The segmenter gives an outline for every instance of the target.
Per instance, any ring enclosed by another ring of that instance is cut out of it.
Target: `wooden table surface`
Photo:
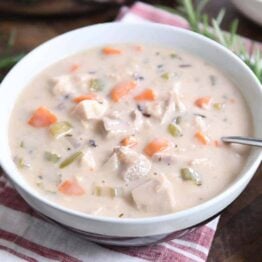
[[[0,34],[5,36],[15,29],[16,33],[15,51],[28,51],[43,42],[57,35],[72,29],[100,22],[112,21],[115,17],[119,9],[119,5],[115,4],[103,5],[86,5],[80,0],[47,0],[28,6],[17,4],[18,0],[0,1]],[[208,261],[212,262],[217,261],[223,261],[230,262],[237,261],[258,262],[262,261],[262,166],[260,166],[251,182],[246,189],[235,202],[225,209],[221,217],[212,247],[209,256]],[[215,16],[221,7],[227,8],[227,15],[222,25],[225,30],[228,29],[230,21],[237,17],[240,21],[239,33],[245,36],[262,42],[262,28],[248,20],[235,10],[230,1],[224,0],[211,0],[206,8],[206,12],[211,16]],[[147,1],[155,4],[159,3],[169,5],[174,4],[174,1],[169,1]]]

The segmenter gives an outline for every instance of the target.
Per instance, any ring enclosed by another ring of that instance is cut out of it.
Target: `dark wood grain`
[[[61,1],[42,1],[38,7],[36,4],[28,9],[24,6],[16,5],[14,0],[0,2],[0,34],[5,36],[15,29],[17,34],[17,39],[14,47],[14,51],[28,51],[45,41],[61,33],[80,27],[96,23],[105,22],[113,20],[119,9],[119,5],[84,5],[79,3],[80,1],[69,0]],[[208,260],[210,262],[218,262],[223,261],[230,262],[241,261],[254,262],[262,261],[262,166],[260,166],[251,182],[239,198],[235,201],[227,208],[223,212]],[[258,41],[262,41],[262,29],[258,26],[240,14],[228,0],[211,0],[206,8],[206,12],[211,16],[216,16],[220,8],[227,8],[227,14],[222,25],[223,29],[227,30],[231,21],[237,17],[240,21],[239,32],[243,35]],[[147,1],[154,4],[164,4],[172,6],[176,4],[175,1],[170,0],[162,1],[151,1]],[[47,6],[47,2],[53,3]],[[0,43],[0,53],[2,51]],[[13,6],[10,5],[11,1]]]
[[[79,15],[89,13],[95,10],[107,8],[113,6],[120,5],[120,3],[130,3],[130,0],[109,0],[101,2],[94,0],[33,0],[26,0],[28,1],[22,0],[10,0],[6,1],[0,1],[0,12],[4,15],[32,16],[44,17],[47,16],[68,16]]]

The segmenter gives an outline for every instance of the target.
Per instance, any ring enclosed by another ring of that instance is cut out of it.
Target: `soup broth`
[[[47,199],[65,207],[93,215],[126,218],[133,218],[153,216],[175,212],[195,206],[208,200],[220,193],[237,177],[246,160],[248,152],[246,147],[227,145],[220,141],[221,136],[232,135],[252,136],[252,124],[248,108],[240,92],[227,76],[200,58],[179,50],[156,46],[144,45],[122,44],[91,49],[71,56],[52,65],[38,75],[33,80],[22,92],[14,108],[10,123],[10,145],[15,163],[26,180]]]

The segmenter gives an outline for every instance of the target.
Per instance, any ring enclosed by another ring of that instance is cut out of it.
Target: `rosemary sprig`
[[[25,54],[19,53],[21,54],[9,55],[1,56],[0,59],[0,70],[3,70],[8,69],[15,65],[24,55]]]
[[[3,52],[0,56],[0,82],[3,78],[5,73],[13,66],[25,55],[24,53],[20,53],[14,54],[12,51],[12,49],[14,45],[16,37],[16,32],[14,29],[10,34]]]
[[[262,84],[262,54],[261,50],[255,49],[251,55],[244,47],[244,45],[237,35],[238,24],[238,20],[236,18],[231,24],[229,33],[223,31],[220,26],[222,22],[225,15],[225,9],[221,9],[216,18],[212,18],[210,22],[208,15],[203,12],[203,9],[210,0],[199,0],[196,6],[192,4],[192,0],[180,0],[180,5],[176,9],[168,8],[163,8],[170,12],[177,13],[183,16],[187,19],[191,29],[196,32],[214,40],[218,42],[226,47],[230,49],[235,53],[247,64],[257,77]]]

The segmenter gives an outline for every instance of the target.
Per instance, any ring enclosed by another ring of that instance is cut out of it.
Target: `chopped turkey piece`
[[[182,101],[180,97],[180,91],[181,87],[180,82],[176,83],[175,83],[174,87],[170,94],[174,99],[175,101],[176,107],[176,111],[180,113],[182,113],[186,111],[186,107],[185,105]]]
[[[53,85],[51,89],[52,94],[56,96],[64,96],[71,95],[75,93],[75,88],[74,84],[70,75],[63,75],[55,77],[52,79]]]
[[[101,119],[107,110],[108,106],[108,104],[106,100],[104,99],[99,101],[95,100],[85,100],[77,104],[73,110],[73,114],[77,116],[79,119],[84,121],[92,119]]]
[[[173,89],[170,91],[169,96],[165,104],[165,108],[161,123],[163,124],[166,123],[171,120],[172,117],[174,117],[175,113],[184,113],[186,110],[186,108],[184,104],[181,100],[179,93],[179,86],[177,85],[175,85],[174,89]]]
[[[84,154],[80,161],[80,166],[86,168],[90,171],[94,171],[96,167],[96,162],[94,158],[93,153],[89,150],[87,150]]]
[[[106,170],[108,174],[115,173],[119,168],[119,161],[116,153],[114,152],[104,164],[103,166],[104,170]]]
[[[198,165],[208,166],[212,166],[210,162],[209,160],[208,162],[208,158],[196,158],[194,159],[189,161],[189,164],[193,166]]]
[[[89,74],[78,74],[74,76],[75,81],[78,88],[82,93],[87,93],[88,91],[89,86],[89,82],[92,76]]]
[[[200,116],[195,116],[195,123],[198,129],[200,129],[200,130],[205,132],[206,130],[207,132],[207,126],[206,122],[204,118]]]
[[[46,173],[40,174],[36,177],[36,185],[41,188],[45,191],[51,193],[56,193],[57,191],[57,187],[61,182],[61,175],[53,175],[55,174],[48,172],[44,172]]]
[[[160,214],[168,213],[173,211],[175,204],[174,194],[171,183],[168,180],[164,175],[159,175],[149,180],[148,180],[134,189],[131,194],[134,201],[138,209],[146,211],[153,212]]]
[[[135,180],[140,178],[141,177],[147,176],[151,168],[151,162],[142,154],[140,154],[135,151],[134,150],[127,147],[119,147],[115,149],[115,151],[120,162],[120,174],[125,181],[127,182]]]
[[[103,118],[103,124],[104,128],[108,135],[113,135],[124,134],[128,132],[129,130],[129,125],[127,121],[117,117],[111,116],[107,116]]]
[[[137,110],[132,110],[129,115],[121,114],[120,112],[116,111],[115,111],[111,114],[110,115],[103,118],[103,123],[105,131],[110,135],[120,135],[129,133],[133,133],[139,131],[143,124],[143,118],[141,113]]]
[[[146,105],[142,106],[141,105],[142,114],[145,115],[151,116],[156,118],[159,119],[162,117],[163,111],[163,103],[159,101],[154,101],[156,102],[149,102],[144,104]]]
[[[80,93],[86,93],[89,91],[89,87],[90,81],[92,76],[88,74],[78,74],[74,75],[63,75],[55,77],[52,79],[53,85],[51,90],[53,95],[58,96],[74,95],[75,94],[79,92]]]
[[[173,149],[171,150],[165,150],[157,153],[153,155],[152,160],[155,162],[163,163],[169,165],[171,165],[175,163],[177,159],[177,155],[176,157],[175,153]]]
[[[161,123],[163,124],[166,123],[171,120],[171,119],[174,115],[176,111],[176,106],[174,96],[171,95],[167,100],[166,103],[164,113],[162,117]]]

